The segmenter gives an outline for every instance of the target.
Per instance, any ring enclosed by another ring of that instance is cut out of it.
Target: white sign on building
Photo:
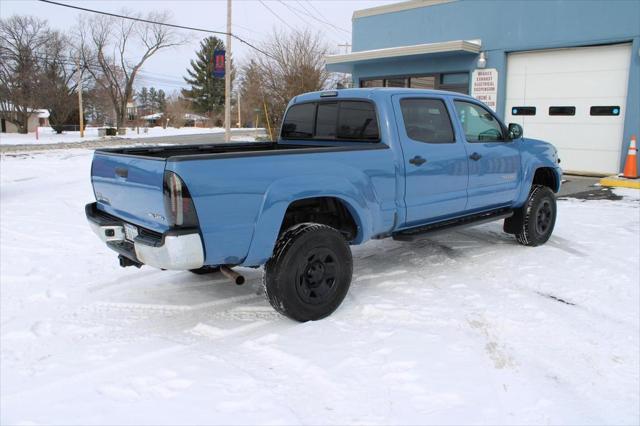
[[[498,74],[498,71],[494,68],[487,69],[477,69],[472,72],[471,96],[481,101],[495,111],[497,107]]]

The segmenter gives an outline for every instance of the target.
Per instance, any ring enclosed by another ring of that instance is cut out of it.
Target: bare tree
[[[80,63],[74,63],[70,48],[71,44],[68,36],[57,31],[51,31],[42,58],[42,73],[43,73],[41,94],[42,104],[50,113],[49,119],[51,126],[57,133],[61,133],[71,114],[78,109],[75,98],[77,84],[77,79],[80,75]]]
[[[252,94],[247,93],[249,98],[257,98],[261,95],[269,107],[269,117],[272,127],[277,128],[282,119],[286,106],[291,98],[305,92],[321,90],[327,86],[329,75],[325,68],[324,58],[328,52],[328,47],[322,40],[320,34],[306,30],[287,33],[275,31],[263,47],[270,56],[260,55],[255,58],[251,70],[255,71],[249,79],[244,78],[245,89],[251,88]],[[256,94],[256,87],[262,88],[262,94]],[[260,80],[256,86],[256,77]]]
[[[166,119],[166,125],[178,128],[183,127],[187,121],[186,114],[192,113],[191,102],[174,92],[168,99],[166,105],[166,109],[163,117]]]
[[[240,86],[239,88],[242,100],[242,107],[245,112],[245,116],[249,115],[248,119],[257,127],[256,121],[264,123],[264,111],[263,107],[264,97],[264,93],[261,73],[259,64],[253,59],[241,68]]]
[[[183,42],[170,28],[162,25],[124,19],[108,16],[98,15],[86,20],[81,20],[78,27],[80,54],[88,72],[107,92],[115,113],[117,129],[125,126],[127,115],[127,103],[133,100],[135,78],[145,62],[160,50],[179,45]],[[166,22],[168,18],[168,12],[151,12],[143,18],[149,21],[160,22]],[[142,19],[142,15],[129,13],[128,15]]]
[[[7,19],[0,20],[0,117],[16,125],[20,133],[27,133],[29,117],[37,113],[36,109],[42,106],[41,92],[42,86],[41,64],[40,57],[48,40],[49,31],[46,21],[28,16],[13,16]]]

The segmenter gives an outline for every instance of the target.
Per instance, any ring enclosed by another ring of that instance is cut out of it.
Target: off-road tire
[[[520,244],[528,246],[538,246],[544,244],[550,237],[553,231],[556,221],[557,209],[555,196],[552,190],[548,187],[540,185],[533,185],[528,198],[525,204],[517,214],[520,213],[522,219],[520,224],[520,228],[515,234],[516,239]]]
[[[352,256],[348,243],[340,232],[329,226],[313,223],[302,223],[294,226],[283,233],[276,244],[273,255],[266,263],[263,284],[267,298],[274,309],[284,315],[294,320],[302,322],[322,319],[335,311],[345,298],[351,282],[352,274]]]

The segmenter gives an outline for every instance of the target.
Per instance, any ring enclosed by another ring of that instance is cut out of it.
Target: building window
[[[469,73],[450,73],[448,74],[440,74],[440,83],[438,87],[439,90],[443,90],[456,92],[466,94],[468,94],[469,82]]]
[[[536,114],[536,107],[528,106],[514,106],[513,108],[512,106],[511,114],[514,116],[522,115],[523,116],[535,116]]]
[[[429,143],[455,143],[454,135],[449,115],[443,101],[435,99],[428,99],[415,98],[411,99],[402,99],[400,103],[401,107],[405,130],[409,138],[417,141]]]
[[[386,79],[386,87],[388,87],[403,88],[408,86],[406,78],[394,78],[390,79]]]
[[[365,79],[360,81],[360,87],[366,88],[379,87],[394,87],[398,88],[407,87],[421,89],[433,89],[451,91],[465,94],[469,94],[469,73],[464,72],[462,73],[454,73],[434,74],[403,76],[399,76],[385,79],[383,78]]]
[[[590,116],[618,116],[620,113],[620,106],[592,106],[590,109]]]
[[[365,80],[361,82],[361,87],[365,88],[366,87],[384,87],[384,80],[382,79],[373,79],[371,80]]]
[[[576,108],[573,106],[552,106],[550,107],[549,108],[549,115],[552,116],[575,116]]]
[[[436,89],[436,76],[422,76],[420,77],[410,77],[410,88],[427,89]]]

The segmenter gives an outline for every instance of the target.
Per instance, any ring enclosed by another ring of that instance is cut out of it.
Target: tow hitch
[[[133,266],[139,268],[143,265],[142,264],[138,262],[136,262],[122,255],[118,255],[119,265],[124,268],[126,267]]]

